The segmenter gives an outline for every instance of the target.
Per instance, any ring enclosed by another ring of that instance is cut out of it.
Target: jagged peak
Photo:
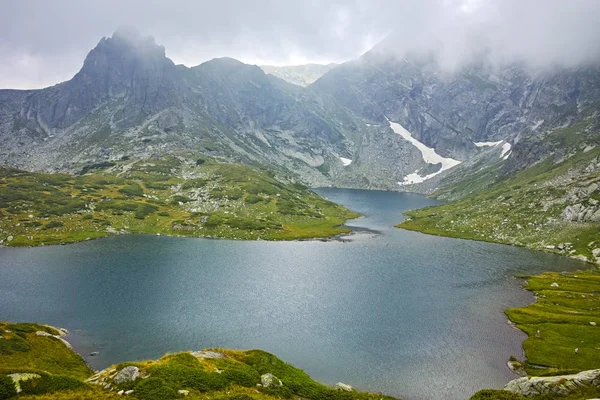
[[[131,27],[121,27],[113,33],[111,38],[103,37],[98,44],[88,55],[86,59],[86,64],[91,57],[96,54],[108,51],[115,53],[121,53],[128,56],[135,55],[150,59],[161,59],[166,57],[165,47],[161,45],[156,44],[154,37],[150,36],[144,36],[138,29]]]

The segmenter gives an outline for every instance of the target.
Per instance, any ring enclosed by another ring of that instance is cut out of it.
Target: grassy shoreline
[[[162,400],[177,399],[262,400],[301,399],[310,400],[396,400],[390,396],[356,391],[347,385],[333,388],[315,381],[303,371],[266,352],[259,350],[247,350],[208,349],[196,352],[190,351],[168,354],[156,360],[130,361],[111,366],[99,372],[94,372],[85,364],[84,360],[61,339],[61,330],[45,325],[33,323],[9,323],[0,321],[0,400],[17,399],[56,399],[71,400],[94,399],[119,399],[124,394],[130,398],[142,400]]]
[[[324,199],[301,184],[281,181],[270,171],[244,165],[220,163],[208,160],[197,161],[172,157],[158,161],[140,160],[110,166],[106,169],[79,175],[32,173],[9,168],[0,168],[0,245],[15,247],[64,244],[127,233],[192,237],[256,240],[291,240],[325,238],[350,232],[350,229],[342,226],[346,220],[358,217],[357,213]]]

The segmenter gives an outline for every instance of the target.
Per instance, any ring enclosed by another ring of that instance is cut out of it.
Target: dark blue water
[[[345,382],[361,390],[379,391],[408,399],[464,399],[483,387],[499,388],[514,377],[504,364],[510,355],[520,356],[523,334],[508,326],[503,309],[529,303],[533,298],[521,289],[513,274],[584,268],[582,263],[520,248],[424,235],[394,228],[404,210],[434,204],[433,200],[410,194],[353,190],[323,189],[319,193],[367,216],[347,224],[381,232],[356,234],[351,242],[259,242],[138,236],[122,236],[65,246],[0,250],[0,320],[36,321],[64,327],[74,332],[69,338],[81,352],[100,351],[100,356],[86,358],[95,369],[130,359],[157,358],[166,352],[211,347],[260,348],[274,353],[325,383]]]

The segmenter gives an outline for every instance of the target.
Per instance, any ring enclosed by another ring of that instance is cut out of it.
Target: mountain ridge
[[[119,29],[111,38],[103,38],[88,55],[81,70],[70,80],[44,89],[20,91],[0,89],[0,163],[28,170],[52,172],[72,172],[95,163],[118,160],[124,157],[145,158],[191,148],[222,161],[266,165],[295,174],[310,186],[328,186],[411,191],[429,193],[465,175],[502,161],[504,174],[510,174],[542,159],[551,149],[529,153],[529,162],[521,157],[527,138],[578,120],[581,110],[600,97],[600,68],[594,67],[556,71],[552,74],[534,75],[515,65],[497,72],[480,65],[466,67],[451,77],[430,60],[403,58],[373,50],[356,59],[334,67],[305,89],[266,73],[262,69],[230,58],[214,59],[190,68],[174,64],[152,38]],[[393,131],[386,118],[407,130],[412,137],[444,157],[461,161],[459,166],[434,174],[439,167],[427,162],[417,147]],[[475,143],[503,141],[503,147],[481,147]]]

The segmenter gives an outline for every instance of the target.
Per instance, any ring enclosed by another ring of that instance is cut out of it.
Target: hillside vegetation
[[[528,247],[597,262],[600,255],[600,160],[600,149],[594,148],[557,163],[552,156],[539,163],[512,176],[501,180],[483,190],[454,202],[407,212],[408,219],[398,226],[402,228],[431,234],[502,243]],[[477,187],[490,177],[486,172],[492,173],[494,167],[439,193],[444,194],[451,190],[462,191],[471,185]]]
[[[0,400],[14,399],[117,399],[126,393],[127,398],[145,400],[196,399],[243,400],[267,400],[301,398],[311,400],[394,400],[388,396],[358,392],[348,387],[343,390],[337,390],[314,381],[304,372],[282,361],[273,355],[260,350],[240,351],[217,349],[194,352],[184,352],[166,355],[158,360],[127,362],[112,366],[93,375],[80,356],[70,350],[60,338],[61,332],[54,328],[38,324],[14,324],[2,322],[0,326]],[[40,331],[54,336],[40,336]]]
[[[73,242],[122,233],[133,233],[245,239],[284,240],[333,236],[350,230],[340,227],[346,219],[358,216],[343,207],[327,201],[299,183],[284,183],[276,178],[274,173],[254,167],[238,164],[225,164],[202,158],[168,157],[162,159],[128,160],[118,163],[103,163],[86,167],[79,175],[32,173],[10,168],[0,168],[0,243],[10,246],[30,246]]]

